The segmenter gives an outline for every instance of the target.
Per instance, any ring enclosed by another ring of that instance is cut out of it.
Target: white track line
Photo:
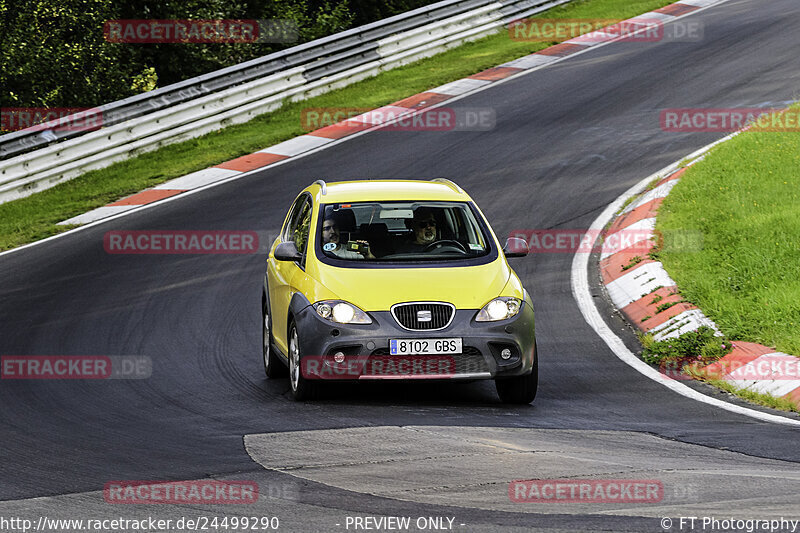
[[[640,359],[626,347],[622,340],[610,329],[601,316],[595,304],[589,288],[588,269],[590,254],[576,253],[573,259],[571,271],[571,283],[573,295],[586,321],[611,349],[617,357],[640,373],[675,392],[688,398],[732,412],[763,421],[800,427],[800,421],[743,407],[710,397],[695,390],[678,381],[669,378]],[[683,166],[677,162],[642,180],[620,196],[603,211],[587,230],[588,235],[594,234],[596,239],[600,232],[619,210],[627,199],[644,190],[654,179],[666,177]],[[698,158],[720,143],[728,140],[738,134],[737,132],[699,150],[683,160]]]

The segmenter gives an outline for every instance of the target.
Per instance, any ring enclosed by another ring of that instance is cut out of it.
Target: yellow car
[[[297,401],[315,398],[322,380],[362,381],[380,379],[495,380],[498,395],[506,403],[531,403],[538,387],[538,364],[532,300],[506,259],[529,253],[525,240],[510,238],[503,248],[471,197],[452,181],[439,178],[429,181],[405,180],[372,180],[329,183],[319,180],[301,192],[289,210],[280,234],[269,251],[262,296],[263,359],[267,377],[275,378],[289,373],[292,395]]]

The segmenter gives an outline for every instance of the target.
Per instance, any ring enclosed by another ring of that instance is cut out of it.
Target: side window
[[[302,254],[304,254],[308,243],[311,216],[312,210],[310,201],[306,200],[300,208],[298,212],[297,222],[294,227],[292,237],[298,250]]]
[[[289,215],[282,230],[281,237],[281,242],[286,242],[293,239],[292,237],[295,225],[295,220],[301,207],[306,200],[302,195],[301,197],[297,198],[290,209]]]
[[[283,242],[293,241],[301,254],[305,252],[308,240],[310,220],[312,211],[311,208],[311,202],[307,195],[305,195],[297,199],[291,210],[291,214],[282,235]]]

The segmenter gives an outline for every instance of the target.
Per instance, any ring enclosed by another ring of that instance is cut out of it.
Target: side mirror
[[[525,239],[518,237],[509,237],[506,242],[503,251],[506,257],[523,257],[529,254],[529,247],[527,242]]]
[[[302,257],[293,241],[289,241],[278,244],[274,251],[274,256],[276,260],[283,261],[300,261]]]

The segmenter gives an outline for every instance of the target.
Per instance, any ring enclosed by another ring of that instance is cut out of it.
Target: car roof
[[[323,203],[327,204],[336,203],[371,201],[390,201],[394,200],[407,201],[471,201],[470,196],[453,182],[442,178],[430,181],[416,180],[360,180],[325,183],[320,179],[305,190],[314,196],[316,203]]]

